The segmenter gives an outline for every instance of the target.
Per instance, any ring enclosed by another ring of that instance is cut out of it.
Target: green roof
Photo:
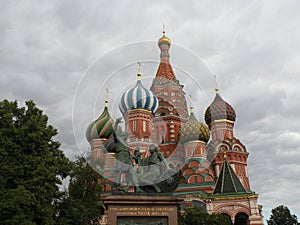
[[[208,196],[208,194],[206,192],[202,191],[187,191],[185,192],[175,192],[174,191],[173,196],[188,196],[186,195],[195,196],[199,196],[199,195],[203,198],[207,198]]]
[[[221,171],[218,178],[217,183],[214,190],[213,194],[233,193],[246,193],[246,191],[239,179],[232,168],[228,162],[226,158],[225,159],[223,163]]]

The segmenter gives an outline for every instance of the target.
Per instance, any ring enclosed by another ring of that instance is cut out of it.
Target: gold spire
[[[108,88],[106,88],[106,92],[105,103],[105,107],[108,107],[108,96],[109,92]]]
[[[216,75],[214,75],[215,87],[215,92],[218,93],[219,91],[219,89],[217,83],[217,79]]]
[[[137,64],[138,62],[138,66],[137,79],[140,80],[141,78],[141,64],[138,60]]]
[[[163,34],[161,38],[159,39],[158,43],[159,45],[164,42],[166,42],[169,46],[171,44],[171,40],[165,35],[166,31],[165,33],[165,26],[163,22],[163,33],[162,31]]]
[[[190,103],[190,112],[191,114],[195,111],[192,109],[194,109],[192,100],[192,96],[190,93],[189,97]]]

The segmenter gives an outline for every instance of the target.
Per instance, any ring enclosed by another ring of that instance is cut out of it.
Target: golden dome
[[[169,46],[171,44],[171,40],[165,35],[165,31],[163,31],[163,35],[158,41],[158,43],[159,45],[163,43],[167,43]]]

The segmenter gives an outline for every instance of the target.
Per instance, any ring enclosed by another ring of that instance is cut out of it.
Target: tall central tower
[[[160,63],[155,77],[153,80],[152,85],[150,89],[157,97],[159,102],[159,106],[157,112],[153,121],[154,128],[156,136],[156,143],[158,143],[162,152],[167,156],[171,155],[174,151],[179,141],[179,131],[182,123],[187,122],[188,113],[186,100],[184,90],[183,92],[183,87],[176,78],[172,67],[170,63],[170,56],[169,51],[171,44],[170,39],[165,35],[165,31],[163,31],[163,35],[158,41],[158,45],[161,51],[160,56]]]

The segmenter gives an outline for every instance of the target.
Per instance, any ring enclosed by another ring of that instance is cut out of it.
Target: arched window
[[[223,213],[221,214],[227,217],[231,220],[230,214],[229,216],[227,213]]]
[[[192,200],[192,207],[194,208],[203,209],[201,210],[206,211],[206,204],[202,201],[196,200]]]
[[[249,220],[249,216],[245,213],[243,212],[241,212],[237,214],[236,213],[234,225],[248,225],[249,223],[248,224]]]

